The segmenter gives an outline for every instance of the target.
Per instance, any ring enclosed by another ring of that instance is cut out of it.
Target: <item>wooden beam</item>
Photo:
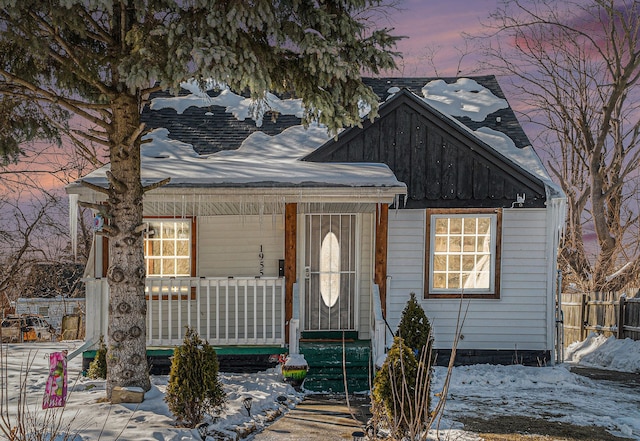
[[[379,208],[376,212],[375,239],[375,262],[374,281],[379,287],[381,305],[383,314],[386,318],[386,297],[387,291],[386,287],[387,273],[387,258],[388,224],[388,204],[380,204]]]
[[[296,266],[297,252],[297,204],[293,203],[285,204],[285,239],[284,271],[285,281],[285,341],[289,343],[289,323],[292,318],[293,294],[293,286],[296,280],[296,274],[297,270]]]

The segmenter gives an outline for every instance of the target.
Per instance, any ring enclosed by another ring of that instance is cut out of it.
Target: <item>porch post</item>
[[[380,299],[383,316],[386,317],[386,303],[387,257],[388,223],[388,205],[382,202],[376,211],[375,240],[375,263],[374,282],[379,286]]]
[[[287,203],[285,206],[285,220],[284,224],[285,232],[285,260],[284,265],[285,287],[285,341],[289,344],[289,324],[292,317],[293,293],[293,287],[296,280],[297,238],[297,203]]]

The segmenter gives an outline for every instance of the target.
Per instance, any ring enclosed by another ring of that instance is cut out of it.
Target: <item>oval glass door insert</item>
[[[324,303],[329,307],[335,306],[340,294],[340,246],[337,236],[332,232],[328,232],[322,241],[320,253],[319,271],[320,275],[320,292]]]

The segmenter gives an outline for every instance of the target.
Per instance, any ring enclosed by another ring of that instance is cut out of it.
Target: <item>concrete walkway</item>
[[[349,397],[351,410],[358,421],[354,420],[350,413],[344,396],[336,395],[309,395],[292,410],[261,432],[248,439],[259,441],[286,441],[309,440],[326,441],[353,440],[353,432],[362,431],[365,424],[369,417],[369,397]]]

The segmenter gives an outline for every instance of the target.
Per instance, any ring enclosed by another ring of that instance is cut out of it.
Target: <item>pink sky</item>
[[[436,73],[425,58],[431,47],[437,49],[436,64],[439,76],[455,76],[460,56],[454,48],[464,48],[462,35],[463,31],[472,34],[477,33],[481,27],[480,22],[486,20],[489,14],[497,8],[499,0],[402,0],[399,5],[399,10],[391,11],[390,26],[395,28],[394,34],[410,37],[398,43],[398,50],[403,53],[403,61],[398,62],[405,67],[397,75],[408,76],[432,76]],[[462,66],[462,74],[468,74],[474,68],[471,56]]]

